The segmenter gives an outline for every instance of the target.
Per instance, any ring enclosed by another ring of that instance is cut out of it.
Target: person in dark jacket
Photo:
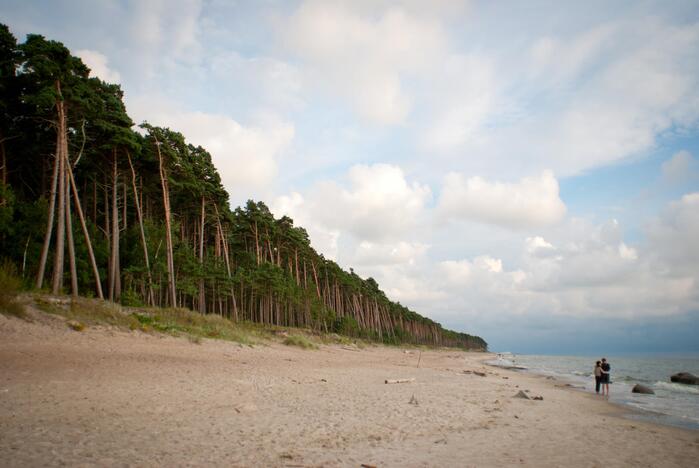
[[[602,390],[602,394],[609,397],[609,391],[610,375],[611,367],[607,361],[606,358],[602,358],[601,363],[602,376],[601,377]]]
[[[601,361],[596,361],[596,364],[594,370],[595,386],[595,390],[597,394],[599,394],[601,385],[602,374]]]

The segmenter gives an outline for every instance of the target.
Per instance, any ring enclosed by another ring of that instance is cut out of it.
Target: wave
[[[496,359],[485,362],[490,365],[509,369],[526,370],[527,367],[516,364],[513,360],[507,359],[503,357],[499,357]]]
[[[699,395],[699,387],[676,383],[667,382],[661,381],[655,383],[656,387],[662,388],[671,391],[675,392],[692,394]]]

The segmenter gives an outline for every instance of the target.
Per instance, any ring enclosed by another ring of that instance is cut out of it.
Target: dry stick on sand
[[[393,380],[389,379],[385,380],[385,384],[390,384],[407,383],[414,382],[415,380],[415,378],[409,378],[407,379],[397,379]]]
[[[420,349],[418,362],[416,367],[419,368],[421,357],[421,351]]]

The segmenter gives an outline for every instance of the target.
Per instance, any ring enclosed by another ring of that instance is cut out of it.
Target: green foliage
[[[15,266],[6,260],[0,263],[0,313],[13,316],[20,318],[26,318],[27,316],[23,306],[18,302],[17,297],[21,284],[21,280],[17,278]]]
[[[62,44],[31,33],[20,45],[5,25],[0,26],[0,142],[7,157],[0,184],[0,251],[16,268],[25,284],[34,283],[47,227],[59,106],[67,112],[69,156],[78,192],[72,209],[78,284],[81,295],[94,295],[95,281],[76,211],[78,201],[82,205],[103,291],[113,288],[116,300],[129,307],[141,307],[145,304],[181,308],[153,309],[133,315],[113,305],[77,299],[68,308],[48,302],[41,307],[90,325],[95,321],[133,329],[190,336],[200,340],[207,337],[250,343],[266,332],[256,324],[294,327],[393,344],[405,343],[455,346],[471,349],[484,349],[488,346],[481,338],[442,329],[441,325],[389,299],[373,278],[363,278],[319,254],[312,246],[307,232],[288,217],[275,218],[264,202],[251,200],[231,211],[229,198],[208,150],[191,144],[176,130],[143,123],[140,132],[133,131],[120,87],[89,76],[89,69]],[[172,235],[177,304],[170,303],[166,236]],[[114,214],[119,222],[118,269],[111,264],[112,229]],[[168,234],[165,222],[165,198],[169,199],[172,225]],[[51,271],[55,255],[55,241],[48,255],[47,271]],[[117,210],[112,210],[112,198],[117,194]],[[109,278],[113,270],[118,278]],[[201,314],[183,310],[201,310]],[[137,216],[138,206],[144,216]]]
[[[360,331],[359,325],[357,321],[352,317],[348,316],[344,316],[344,317],[337,319],[333,322],[332,330],[336,333],[342,334],[348,336],[358,336]]]

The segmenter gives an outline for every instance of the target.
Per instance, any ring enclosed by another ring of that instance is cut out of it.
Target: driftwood
[[[385,384],[390,384],[407,383],[414,382],[415,380],[415,378],[408,378],[406,379],[387,379],[385,380]]]

